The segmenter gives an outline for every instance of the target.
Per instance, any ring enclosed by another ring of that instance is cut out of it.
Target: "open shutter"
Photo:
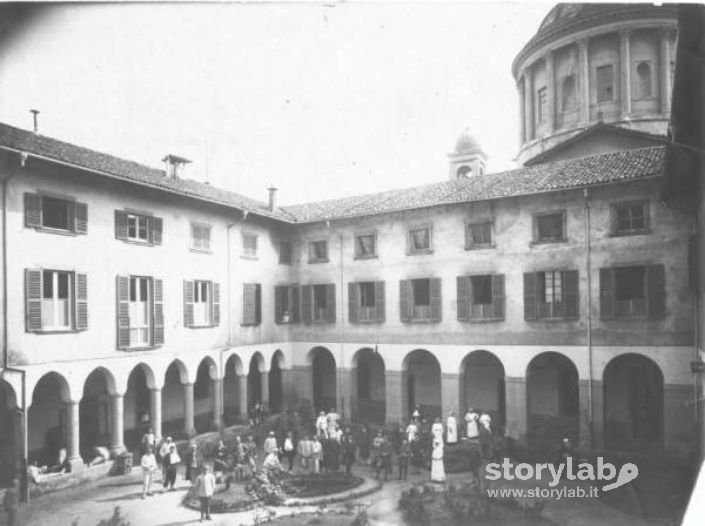
[[[533,272],[528,273],[524,273],[524,319],[527,321],[532,321],[537,319],[537,275]]]
[[[614,273],[612,268],[601,268],[599,272],[600,280],[600,317],[603,319],[615,318],[615,302],[614,279]]]
[[[304,324],[312,324],[312,319],[313,297],[312,299],[313,291],[313,285],[305,285],[301,287],[301,319]]]
[[[261,288],[261,284],[254,284],[255,292],[255,324],[258,325],[261,323],[262,315],[261,317],[262,309]]]
[[[73,204],[75,209],[74,218],[74,232],[78,234],[87,234],[87,205],[84,203],[77,202]]]
[[[326,284],[326,314],[325,321],[331,323],[336,323],[336,305],[335,284]]]
[[[163,282],[159,279],[154,279],[153,282],[154,286],[153,299],[153,345],[160,345],[164,344],[164,325],[163,302]]]
[[[505,315],[505,296],[504,275],[502,274],[492,276],[492,293],[493,317],[499,319],[504,319]]]
[[[412,284],[411,280],[400,280],[400,318],[402,322],[410,322],[412,317]]]
[[[256,299],[256,288],[255,284],[247,284],[243,284],[243,302],[242,325],[254,325],[256,321],[255,305]]]
[[[350,282],[348,288],[348,307],[349,319],[350,323],[358,323],[359,319],[359,288],[357,282]]]
[[[42,212],[41,196],[33,193],[24,193],[25,219],[25,225],[32,228],[41,227],[42,223],[41,210]]]
[[[212,325],[217,327],[220,323],[220,285],[216,282],[212,282]]]
[[[457,317],[458,321],[469,321],[470,317],[471,286],[471,279],[467,276],[457,276]]]
[[[289,310],[288,307],[288,287],[284,286],[275,286],[275,310],[274,315],[275,323],[280,323],[282,314],[285,310]],[[290,314],[290,322],[291,320],[291,311]]]
[[[430,278],[430,319],[433,321],[440,321],[442,318],[442,308],[441,285],[441,278]]]
[[[117,239],[123,240],[127,240],[128,236],[127,217],[127,212],[119,210],[115,210],[115,234]]]
[[[579,318],[579,275],[577,270],[569,270],[563,272],[564,293],[565,307],[565,316],[568,318]]]
[[[194,324],[194,281],[184,280],[183,284],[184,304],[183,310],[184,312],[184,327],[192,327]]]
[[[152,243],[155,245],[162,245],[162,231],[163,223],[162,218],[156,217],[151,218],[152,236]]]
[[[117,303],[117,348],[124,349],[130,347],[129,301],[129,284],[130,280],[129,276],[117,276],[116,281]]]
[[[88,329],[88,308],[87,285],[87,275],[85,274],[76,273],[75,276],[75,329],[80,331]]]
[[[300,289],[299,285],[292,285],[289,289],[289,306],[290,318],[292,323],[300,323]]]
[[[374,283],[375,296],[376,316],[376,321],[381,322],[385,322],[385,281],[378,281]]]
[[[651,265],[647,267],[647,282],[648,316],[655,319],[664,318],[666,314],[666,300],[665,296],[666,292],[665,285],[665,266],[660,265]]]
[[[42,271],[38,269],[25,269],[25,302],[26,324],[26,332],[32,332],[41,331],[42,327],[41,311],[42,291]]]

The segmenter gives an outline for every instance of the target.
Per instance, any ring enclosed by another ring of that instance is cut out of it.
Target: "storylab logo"
[[[557,486],[563,478],[572,481],[578,480],[583,481],[604,481],[609,482],[601,487],[602,491],[609,491],[619,487],[637,478],[638,474],[638,467],[632,463],[625,463],[617,470],[616,466],[609,462],[605,462],[603,457],[597,457],[596,464],[585,462],[575,463],[572,457],[568,457],[565,462],[557,465],[549,463],[539,463],[535,464],[523,463],[514,464],[509,458],[504,458],[501,464],[494,462],[487,464],[485,478],[492,481],[503,479],[504,480],[540,481],[548,479],[551,487]]]

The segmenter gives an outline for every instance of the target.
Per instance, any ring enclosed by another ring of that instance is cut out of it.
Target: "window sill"
[[[256,322],[258,323],[240,323],[241,327],[257,327],[261,325],[261,322]]]
[[[441,319],[434,319],[426,318],[422,319],[412,318],[410,319],[402,322],[404,323],[419,324],[425,324],[438,323],[442,321]]]
[[[207,325],[195,325],[185,326],[185,328],[192,329],[207,329],[212,328],[218,326],[213,324],[209,324]]]
[[[612,232],[609,235],[609,237],[621,237],[630,236],[643,235],[647,235],[652,233],[652,229],[635,229],[633,230],[628,230]]]
[[[153,350],[161,347],[161,345],[154,345],[152,346],[141,346],[118,348],[118,350],[130,352],[140,351]]]
[[[241,259],[250,260],[259,260],[259,258],[257,255],[245,254],[241,254],[240,257]]]
[[[309,259],[308,262],[310,264],[329,263],[329,259]]]
[[[648,316],[649,315],[645,313],[643,314],[619,315],[615,315],[614,317],[606,318],[599,318],[603,321],[640,321],[649,320],[649,321],[653,320],[664,319],[665,317],[656,318],[652,318]]]
[[[53,234],[67,236],[74,237],[79,234],[71,230],[67,230],[41,226],[43,227],[34,227],[34,230],[38,232]]]
[[[363,260],[378,259],[378,255],[374,254],[376,255],[356,255],[354,256],[354,260]]]
[[[480,250],[495,249],[497,245],[493,244],[476,244],[478,245],[465,246],[465,250],[467,251],[476,250]]]
[[[367,325],[372,324],[379,324],[384,323],[385,319],[367,319],[363,320],[361,319],[354,322],[349,322],[354,325],[357,324]]]
[[[275,320],[275,324],[280,325],[294,325],[300,323],[297,321],[287,321],[287,322],[279,320]]]
[[[409,256],[424,255],[433,254],[433,250],[431,249],[424,249],[422,250],[412,250],[407,252],[408,257]]]
[[[151,243],[147,241],[138,241],[125,238],[116,238],[119,240],[127,244],[138,246],[154,247],[156,245],[153,243]]]
[[[543,239],[533,240],[530,244],[531,246],[538,245],[554,244],[567,243],[569,239],[565,238],[560,238],[562,239]]]
[[[506,319],[503,317],[489,317],[487,318],[472,318],[465,320],[458,320],[462,323],[480,324],[485,323],[495,323],[504,321]]]
[[[47,335],[70,334],[75,334],[81,332],[85,332],[85,330],[81,330],[70,328],[72,329],[44,329],[40,330],[28,331],[27,332],[36,334]]]
[[[209,249],[203,249],[191,247],[190,249],[189,247],[189,251],[193,253],[205,254],[209,254],[210,255],[214,253]]]
[[[524,320],[530,323],[534,322],[538,322],[555,323],[564,322],[579,321],[581,317],[546,317],[544,318],[537,318],[534,320]]]

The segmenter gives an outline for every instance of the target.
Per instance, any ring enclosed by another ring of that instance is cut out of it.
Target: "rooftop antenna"
[[[28,110],[33,114],[33,130],[35,134],[38,133],[38,115],[40,111],[36,109],[32,109]]]

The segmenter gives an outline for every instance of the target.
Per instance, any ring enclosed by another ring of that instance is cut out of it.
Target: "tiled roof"
[[[276,208],[273,212],[263,203],[239,194],[187,179],[173,179],[165,176],[164,171],[77,146],[0,123],[0,147],[13,149],[142,185],[200,200],[235,208],[290,223],[303,223],[372,215],[417,208],[535,194],[636,179],[663,174],[666,147],[660,146],[622,151],[581,158],[552,162],[504,172],[474,176],[465,179],[451,180],[416,187]]]
[[[504,172],[474,176],[464,179],[452,180],[421,186],[353,197],[284,207],[299,222],[311,222],[339,218],[363,216],[453,203],[478,201],[542,193],[662,175],[666,148],[661,146],[607,153],[578,159],[560,161]]]
[[[236,193],[214,187],[194,180],[166,177],[164,171],[61,141],[25,130],[0,123],[0,146],[32,154],[135,183],[206,201],[240,209],[253,213],[286,221],[294,220],[287,212],[277,209],[271,212],[266,204]]]

